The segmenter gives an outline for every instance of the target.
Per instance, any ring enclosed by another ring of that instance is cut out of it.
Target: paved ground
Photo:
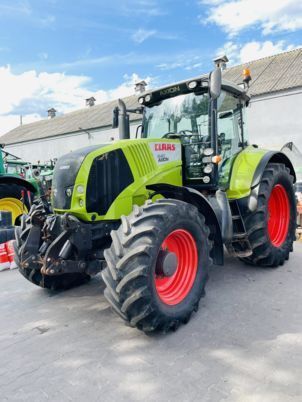
[[[207,295],[201,304],[201,308],[188,325],[169,335],[148,336],[124,325],[117,316],[112,313],[102,295],[103,286],[98,276],[88,285],[63,293],[52,294],[30,284],[16,271],[0,273],[0,401],[83,401],[87,402],[102,401],[242,401],[273,402],[302,401],[302,243],[298,243],[289,263],[277,270],[264,270],[247,267],[230,258],[224,268],[214,267],[207,288]]]

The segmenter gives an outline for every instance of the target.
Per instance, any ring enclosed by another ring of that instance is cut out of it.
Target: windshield
[[[163,100],[159,103],[150,107],[145,108],[143,123],[144,130],[143,137],[160,138],[170,133],[181,133],[188,134],[190,133],[201,136],[208,136],[208,125],[209,103],[209,98],[207,93],[200,94],[191,93],[182,95]]]

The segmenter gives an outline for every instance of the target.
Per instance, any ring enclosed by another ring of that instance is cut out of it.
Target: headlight
[[[150,102],[151,100],[151,95],[149,94],[145,96],[145,102]]]
[[[84,186],[80,185],[78,185],[77,188],[77,192],[80,194],[84,194],[85,188],[84,190]]]
[[[67,188],[65,191],[66,195],[69,197],[73,196],[72,195],[72,188]]]
[[[206,156],[210,156],[214,154],[214,150],[211,148],[208,148],[204,149],[204,155]]]
[[[138,102],[141,104],[145,103],[144,102],[144,98],[142,97],[138,99]]]
[[[213,169],[212,165],[209,165],[205,166],[205,167],[203,171],[205,172],[203,173],[210,174],[211,173]]]
[[[197,87],[197,81],[192,81],[188,83],[188,88],[192,90],[193,89]]]

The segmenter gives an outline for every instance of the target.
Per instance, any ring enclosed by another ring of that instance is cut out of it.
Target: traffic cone
[[[6,248],[8,257],[10,264],[10,269],[16,269],[17,267],[17,266],[14,260],[14,248],[13,246],[14,240],[9,240],[11,241],[6,242]]]
[[[6,245],[7,244],[4,243],[0,244],[0,271],[3,271],[10,268],[10,264],[9,259],[7,254]]]

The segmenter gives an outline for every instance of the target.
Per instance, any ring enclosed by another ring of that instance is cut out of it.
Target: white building
[[[242,72],[244,67],[249,67],[252,78],[250,85],[249,93],[251,97],[250,105],[247,111],[248,130],[251,143],[255,143],[261,146],[280,149],[286,142],[292,142],[302,151],[302,47],[295,50],[264,58],[248,63],[230,68],[225,71],[224,77],[229,80],[238,83],[242,82]]]
[[[87,107],[74,112],[67,113],[61,116],[55,116],[55,109],[48,110],[49,118],[36,122],[20,126],[12,130],[1,137],[1,143],[5,145],[6,150],[26,161],[33,162],[39,161],[44,162],[62,155],[82,147],[107,142],[118,137],[118,129],[112,129],[112,120],[113,110],[117,105],[117,101],[112,101],[98,105],[90,104],[86,101]],[[131,133],[135,132],[137,127],[141,122],[141,116],[136,114],[130,114]],[[131,96],[124,99],[128,108],[134,108],[138,106],[137,100],[137,96]]]
[[[262,146],[279,149],[286,143],[292,140],[302,151],[302,48],[268,57],[242,65],[231,67],[224,71],[224,78],[237,83],[242,83],[242,72],[244,67],[250,67],[252,78],[250,88],[251,102],[247,112],[248,128],[251,143],[256,143]],[[117,104],[117,100],[94,106],[94,101],[87,99],[87,108],[60,116],[17,127],[1,137],[1,142],[5,144],[8,151],[19,156],[25,160],[34,162],[38,160],[45,161],[81,147],[108,141],[112,138],[117,138],[118,131],[111,128],[112,118],[112,111]],[[140,116],[132,114],[130,118],[131,122],[131,132],[133,136],[140,122]],[[137,95],[123,99],[129,108],[136,108],[137,104]],[[55,111],[50,109],[49,113],[53,116]]]

